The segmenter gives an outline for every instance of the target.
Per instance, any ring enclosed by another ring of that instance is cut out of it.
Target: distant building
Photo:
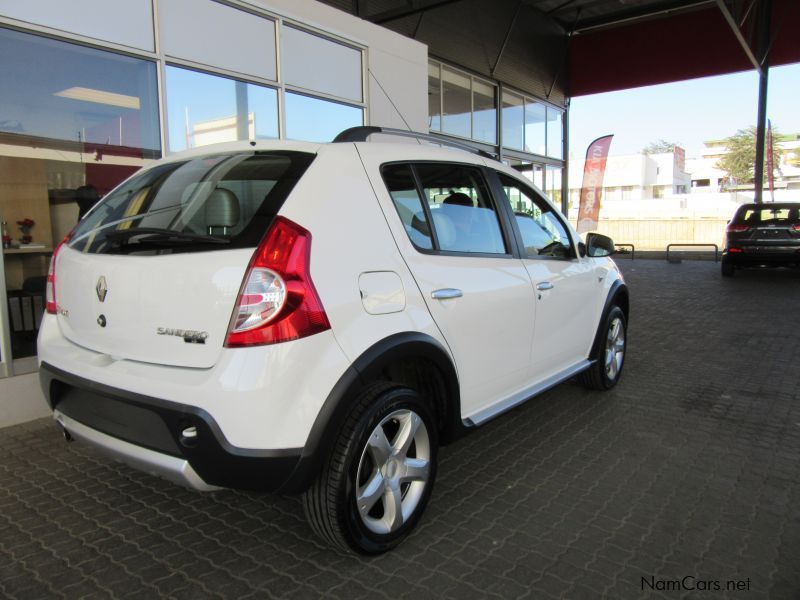
[[[692,192],[717,192],[727,188],[741,190],[753,190],[753,183],[745,184],[727,181],[726,173],[718,168],[717,163],[728,151],[725,140],[711,140],[704,142],[705,148],[700,157],[687,160],[687,169],[691,174],[691,182]],[[800,132],[791,134],[780,134],[782,139],[774,142],[783,152],[780,164],[775,167],[774,189],[800,190],[800,154]],[[766,173],[763,188],[767,189]]]
[[[689,192],[692,177],[686,170],[685,152],[682,148],[676,146],[675,151],[667,153],[612,156],[608,157],[604,179],[603,201],[656,199],[677,194],[685,194]],[[569,160],[569,177],[570,201],[577,206],[583,178],[584,160]]]

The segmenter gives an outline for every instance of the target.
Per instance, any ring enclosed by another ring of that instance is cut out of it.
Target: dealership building
[[[11,245],[3,251],[0,273],[0,377],[35,372],[35,338],[43,306],[42,280],[53,248],[78,221],[80,204],[102,196],[146,163],[173,152],[217,142],[247,139],[283,139],[329,141],[340,131],[356,125],[374,125],[434,133],[458,139],[501,155],[526,173],[543,190],[560,195],[563,183],[566,96],[559,69],[566,43],[556,43],[543,60],[540,46],[524,43],[534,33],[519,14],[510,13],[514,3],[500,3],[488,27],[504,42],[490,68],[476,67],[476,57],[463,48],[458,19],[469,20],[463,11],[417,23],[417,31],[400,33],[325,4],[309,0],[92,0],[23,2],[0,0],[0,216]],[[429,44],[414,40],[428,37],[441,46],[439,55]],[[16,223],[28,219],[36,223],[26,231]],[[508,29],[510,16],[520,23]]]

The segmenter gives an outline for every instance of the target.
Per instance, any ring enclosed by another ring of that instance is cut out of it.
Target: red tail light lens
[[[730,233],[741,233],[749,231],[750,227],[746,225],[736,224],[728,224],[726,231]]]
[[[68,234],[55,248],[52,255],[48,271],[46,282],[46,312],[50,314],[57,314],[56,289],[56,270],[55,268],[57,256],[62,247],[69,239],[71,234]]]
[[[792,227],[793,230],[797,232],[800,232],[800,223],[796,224],[795,223]]]
[[[254,254],[244,278],[234,309],[225,343],[225,347],[240,347],[280,343],[305,337],[330,329],[330,325],[310,276],[310,261],[311,233],[284,217],[276,217],[267,233]]]
[[[728,252],[733,253],[740,253],[744,251],[741,248],[733,247],[732,247],[728,249]]]

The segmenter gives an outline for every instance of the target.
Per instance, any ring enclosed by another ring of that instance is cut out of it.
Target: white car
[[[418,524],[437,476],[437,447],[576,374],[591,388],[608,389],[618,382],[625,357],[629,296],[608,238],[590,233],[585,245],[559,212],[518,172],[484,155],[427,144],[365,142],[371,133],[402,133],[365,127],[346,131],[330,144],[261,141],[209,146],[168,157],[130,177],[95,206],[55,251],[48,276],[47,309],[38,338],[41,383],[66,438],[85,441],[136,467],[199,490],[227,488],[303,493],[305,510],[313,530],[337,547],[374,555],[396,546]]]

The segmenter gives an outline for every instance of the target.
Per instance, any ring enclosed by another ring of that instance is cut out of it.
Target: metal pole
[[[13,358],[11,346],[10,328],[11,326],[9,317],[7,291],[5,276],[5,251],[0,247],[0,378],[7,377],[13,375]]]
[[[755,201],[757,204],[763,202],[764,161],[765,157],[765,136],[766,112],[768,85],[768,79],[769,67],[765,65],[759,77],[759,88],[758,109],[756,139],[756,153],[754,175]]]
[[[769,54],[771,30],[771,0],[763,0],[760,7],[759,40],[759,56],[761,67],[759,82],[759,90],[756,137],[756,154],[754,174],[755,203],[763,202],[764,161],[767,112],[768,81],[769,69]]]
[[[565,103],[566,107],[563,116],[563,126],[562,155],[563,163],[561,188],[562,186],[561,210],[565,218],[568,217],[569,203],[569,143],[568,139],[569,133],[569,120],[570,100],[568,97]]]

